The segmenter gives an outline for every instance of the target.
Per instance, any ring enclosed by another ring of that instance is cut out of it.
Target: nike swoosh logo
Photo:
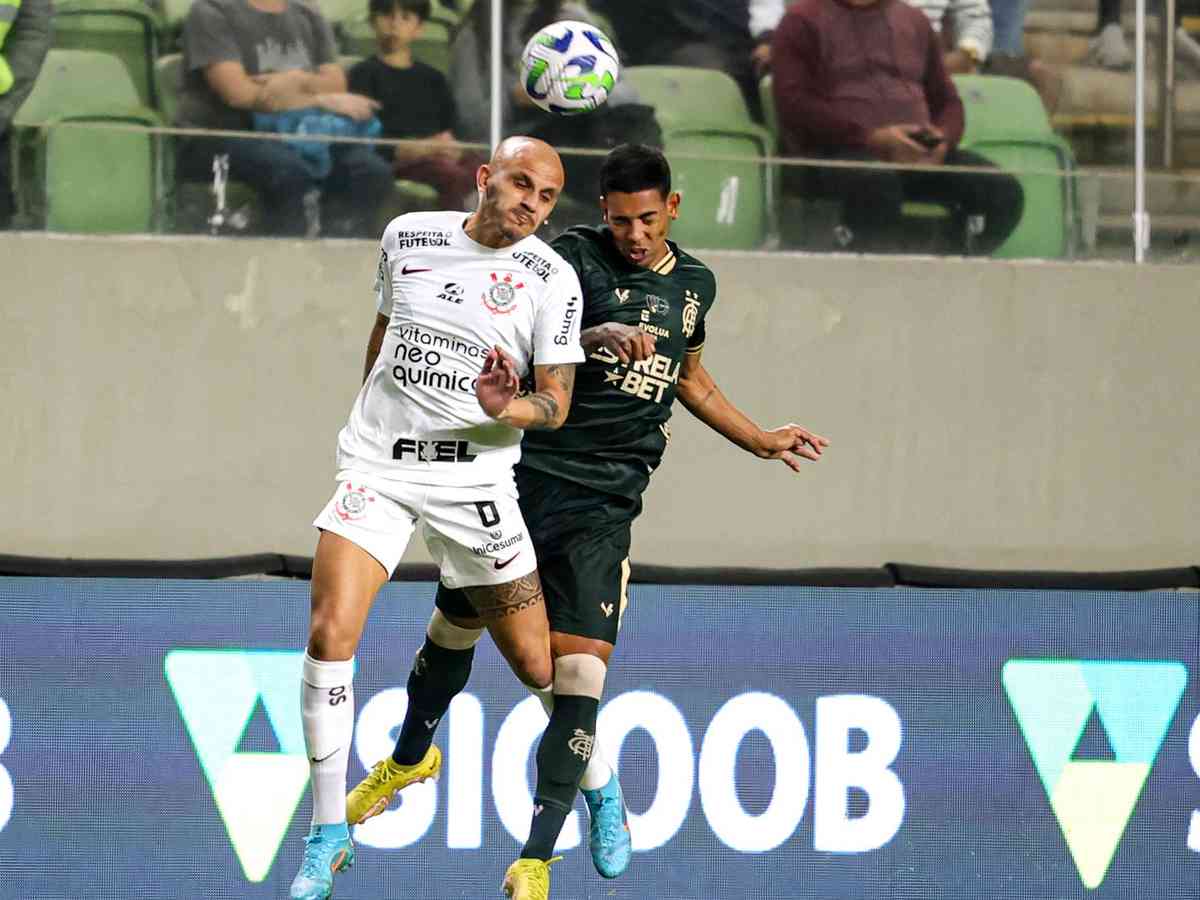
[[[323,762],[329,759],[338,752],[339,752],[340,748],[339,748],[323,757],[319,758],[310,758],[310,762],[314,764]]]
[[[494,567],[496,570],[500,570],[506,567],[516,559],[520,555],[520,551],[519,551],[508,559],[502,562],[498,560],[494,561]]]
[[[406,264],[402,268],[402,275],[407,275],[426,272],[431,272],[432,268],[409,268]]]

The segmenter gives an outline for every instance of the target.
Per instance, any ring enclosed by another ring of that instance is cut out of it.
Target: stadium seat
[[[164,18],[139,0],[57,0],[53,46],[60,49],[89,50],[109,53],[120,59],[137,89],[141,105],[154,108],[158,106],[154,82],[153,66],[159,52],[160,34],[164,28]]]
[[[159,57],[155,62],[154,69],[155,87],[159,102],[158,109],[167,123],[174,124],[177,110],[179,93],[182,89],[182,53],[170,53]]]
[[[155,126],[162,122],[155,112],[139,104],[138,92],[121,61],[105,52],[51,49],[32,92],[13,119],[16,196],[20,220],[24,225],[59,231],[92,232],[146,232],[156,230],[163,179],[163,158],[158,135],[141,130],[79,127],[87,124]]]
[[[191,5],[192,0],[159,0],[160,5],[163,12],[164,28],[162,46],[162,51],[173,52],[180,49],[180,39],[183,25]]]
[[[751,119],[743,97],[736,83],[729,76],[716,70],[682,67],[642,66],[627,68],[621,76],[637,90],[642,102],[653,106],[664,136],[664,149],[671,161],[675,185],[685,199],[680,218],[671,234],[687,247],[722,249],[754,249],[763,246],[767,238],[773,213],[773,197],[766,164],[749,159],[767,156],[772,143],[769,133]]]
[[[1068,144],[1053,131],[1040,98],[1029,84],[1019,79],[981,75],[958,75],[953,78],[964,104],[965,130],[960,147],[976,152],[1016,175],[1024,190],[1025,206],[1021,221],[1010,237],[992,256],[999,258],[1041,257],[1058,259],[1075,253],[1079,224],[1073,155]]]

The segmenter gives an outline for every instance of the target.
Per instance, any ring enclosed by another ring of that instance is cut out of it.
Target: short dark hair
[[[386,16],[397,10],[414,14],[423,22],[429,19],[431,12],[431,0],[369,0],[369,16],[373,17],[379,15]]]
[[[671,193],[671,172],[669,164],[661,150],[644,144],[623,144],[614,148],[606,157],[600,170],[600,195],[607,196],[610,192],[635,193],[656,188],[664,199]]]

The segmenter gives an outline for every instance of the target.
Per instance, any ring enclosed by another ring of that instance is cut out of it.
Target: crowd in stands
[[[964,252],[988,253],[1002,242],[1021,218],[1022,190],[1016,179],[994,171],[987,159],[958,147],[964,128],[963,105],[951,76],[984,73],[1015,75],[1032,83],[1050,111],[1059,94],[1053,69],[1027,59],[1022,43],[1029,0],[511,0],[505,2],[503,119],[506,133],[532,133],[561,146],[598,147],[655,135],[654,111],[622,80],[600,116],[552,117],[530,104],[515,74],[527,38],[560,18],[587,21],[610,32],[626,66],[667,65],[721,70],[735,79],[753,119],[778,121],[779,146],[786,155],[846,162],[920,165],[922,170],[808,166],[786,181],[787,190],[841,204],[840,243],[850,249],[884,251],[893,246],[905,202],[933,202],[952,210]],[[471,204],[480,153],[459,150],[459,142],[487,143],[490,117],[490,0],[438,0],[458,17],[444,72],[413,55],[435,5],[429,0],[361,0],[376,41],[375,53],[360,59],[340,59],[334,26],[310,0],[193,0],[181,29],[182,77],[175,122],[179,127],[223,133],[188,135],[177,140],[177,178],[203,183],[212,180],[215,156],[227,157],[229,179],[249,185],[257,196],[261,232],[276,235],[374,236],[389,213],[395,179],[430,185],[441,208]],[[27,92],[47,44],[48,0],[0,0],[0,159],[7,159],[6,123]],[[1110,69],[1128,67],[1130,55],[1120,23],[1120,0],[1100,0],[1089,59]],[[569,191],[589,201],[589,171],[586,159],[568,167]],[[405,145],[304,140],[314,134],[338,137],[405,139]],[[1180,28],[1179,55],[1200,67],[1200,47]],[[222,132],[267,132],[292,139],[247,139]],[[0,180],[0,222],[11,207],[6,185]],[[870,204],[845,201],[868,195]]]

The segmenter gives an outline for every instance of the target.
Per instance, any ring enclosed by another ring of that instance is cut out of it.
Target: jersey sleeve
[[[390,318],[393,304],[391,271],[388,250],[388,239],[392,230],[388,229],[381,240],[379,257],[374,287],[376,298],[376,307],[379,314]]]
[[[691,354],[701,353],[706,339],[706,317],[716,299],[716,284],[715,279],[710,272],[710,277],[702,296],[696,312],[696,320],[686,345],[686,353]]]
[[[550,281],[535,320],[533,340],[533,357],[535,365],[546,365],[584,362],[585,357],[580,342],[580,324],[583,310],[582,293],[578,277],[571,266],[564,266]]]

